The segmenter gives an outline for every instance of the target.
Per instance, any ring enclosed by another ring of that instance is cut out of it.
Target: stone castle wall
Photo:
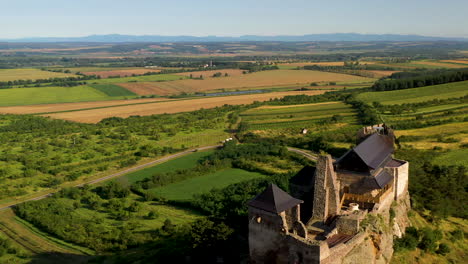
[[[410,163],[406,162],[404,164],[396,168],[397,177],[396,178],[396,198],[398,199],[402,197],[406,194],[408,186],[409,168],[409,164]]]

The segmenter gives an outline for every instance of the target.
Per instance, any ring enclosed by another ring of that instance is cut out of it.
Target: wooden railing
[[[363,195],[357,194],[348,193],[344,193],[342,198],[341,201],[341,205],[342,207],[345,200],[346,200],[365,203],[380,203],[383,197],[387,194],[393,190],[393,185],[389,184],[380,191],[375,197],[371,195],[367,194]]]

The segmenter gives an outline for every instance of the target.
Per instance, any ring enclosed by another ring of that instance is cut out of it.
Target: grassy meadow
[[[125,182],[134,183],[142,180],[146,178],[151,178],[154,174],[159,173],[163,173],[172,171],[180,169],[189,169],[195,167],[198,163],[199,160],[203,158],[212,154],[214,152],[211,150],[209,151],[203,151],[197,152],[172,160],[147,168],[132,173],[126,174],[128,175],[123,176]]]
[[[199,194],[207,192],[214,188],[222,188],[232,184],[248,180],[265,177],[259,173],[246,171],[241,169],[231,168],[222,170],[209,174],[185,180],[184,181],[171,184],[161,187],[151,189],[148,191],[165,198],[169,200],[182,201],[190,200],[195,194]]]

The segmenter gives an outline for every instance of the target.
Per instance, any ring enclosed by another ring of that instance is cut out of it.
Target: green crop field
[[[93,84],[89,86],[107,95],[112,97],[119,96],[136,96],[136,94],[120,86],[112,84]]]
[[[134,183],[142,180],[146,178],[151,178],[154,174],[159,173],[163,173],[183,169],[188,169],[192,168],[196,166],[198,161],[203,158],[213,153],[211,149],[210,151],[205,151],[197,152],[175,159],[147,168],[128,174],[124,176],[128,181],[130,183]]]
[[[341,119],[338,121],[342,122],[351,123],[355,122],[354,112],[351,107],[340,102],[332,102],[330,103],[309,104],[303,105],[277,106],[269,106],[252,109],[246,111],[241,114],[242,122],[246,123],[249,129],[254,130],[274,129],[307,127],[330,118],[335,115],[339,115]]]
[[[251,172],[240,169],[232,168],[201,176],[193,178],[176,183],[152,189],[150,191],[167,199],[182,201],[190,200],[194,194],[200,194],[209,191],[214,188],[222,188],[232,184],[252,179],[265,177],[264,175],[255,172]]]
[[[359,99],[369,103],[376,101],[385,104],[395,104],[412,103],[428,101],[435,99],[444,99],[451,98],[460,97],[464,96],[468,94],[468,80],[463,82],[459,82],[416,88],[400,90],[377,92],[368,92],[360,94],[356,97]]]
[[[89,86],[77,86],[73,87],[49,87],[27,88],[0,89],[0,106],[29,105],[36,104],[57,103],[74,102],[91,101],[115,99],[117,97],[110,97],[103,93]]]
[[[186,79],[187,77],[177,75],[165,74],[157,74],[155,75],[149,75],[132,77],[114,78],[110,78],[95,80],[93,80],[89,83],[98,84],[113,84],[117,83],[138,82],[153,82],[172,81],[177,80]]]
[[[37,69],[0,69],[0,82],[8,81],[21,80],[34,80],[38,79],[59,78],[74,76],[77,76],[71,73],[64,73],[45,71]]]
[[[433,106],[421,108],[418,109],[416,113],[420,114],[423,113],[429,113],[441,111],[454,110],[463,108],[468,107],[468,104],[466,103],[462,103],[460,104],[449,104]]]

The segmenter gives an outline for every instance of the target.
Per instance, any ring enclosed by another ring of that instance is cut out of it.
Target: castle
[[[318,156],[316,167],[306,167],[290,181],[291,196],[272,183],[266,190],[257,196],[248,203],[249,227],[249,243],[251,263],[388,263],[393,253],[393,237],[402,235],[408,223],[406,213],[409,208],[408,181],[408,162],[393,158],[395,136],[393,130],[383,125],[361,128],[358,134],[358,145],[348,151],[336,161],[329,155]]]

